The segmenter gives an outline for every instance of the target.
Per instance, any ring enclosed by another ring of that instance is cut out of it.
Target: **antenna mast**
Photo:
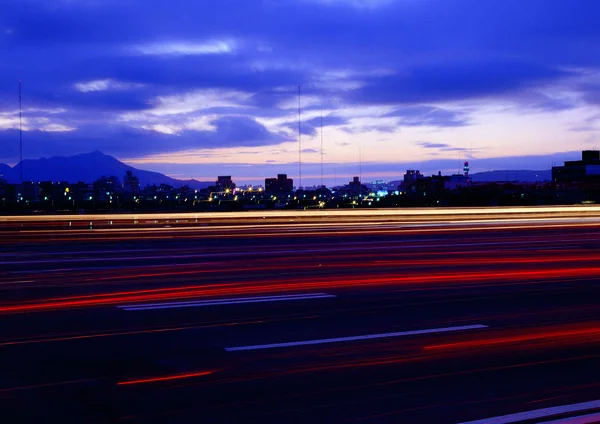
[[[321,111],[321,156],[321,187],[324,187],[323,178],[323,112]]]
[[[299,190],[302,186],[302,162],[301,151],[302,153],[301,146],[301,87],[299,84],[298,89],[298,143],[299,165],[299,182],[298,188]]]
[[[361,185],[362,183],[362,146],[359,146],[359,181]]]
[[[23,182],[23,158],[22,137],[22,97],[21,93],[22,89],[22,82],[23,81],[19,80],[19,129],[20,151],[20,175],[21,185]]]

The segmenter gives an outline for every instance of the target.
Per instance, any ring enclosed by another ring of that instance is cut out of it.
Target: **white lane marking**
[[[399,337],[424,334],[440,333],[479,329],[488,328],[488,325],[479,325],[460,326],[409,331],[385,333],[336,338],[320,339],[301,341],[278,343],[258,345],[231,347],[226,347],[225,351],[239,351],[256,350],[278,348],[298,346],[311,345],[352,341],[377,339],[384,338]]]
[[[596,408],[600,408],[600,400],[586,402],[540,409],[519,413],[512,414],[465,422],[459,424],[504,424],[536,419],[537,418],[546,417]]]
[[[242,304],[251,303],[260,303],[297,300],[307,300],[327,298],[335,298],[335,295],[324,293],[315,293],[311,294],[305,294],[270,296],[243,298],[234,298],[213,300],[195,301],[188,301],[150,304],[137,304],[116,306],[117,308],[128,311],[148,310],[193,307],[200,307],[224,305]]]
[[[600,413],[592,413],[594,414],[589,414],[572,417],[566,418],[551,421],[547,421],[538,424],[581,424],[596,423],[600,422]]]
[[[324,295],[329,295],[326,293],[302,293],[298,294],[273,295],[269,296],[260,296],[237,298],[213,299],[170,302],[153,303],[145,304],[133,304],[121,306],[117,308],[132,307],[161,306],[166,305],[176,305],[192,303],[196,304],[197,303],[201,304],[206,303],[222,302],[251,300],[270,299],[288,298],[317,296]]]

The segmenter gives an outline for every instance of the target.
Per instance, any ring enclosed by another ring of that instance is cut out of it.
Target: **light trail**
[[[115,229],[109,232],[100,232],[96,230],[53,230],[46,233],[40,233],[35,231],[31,233],[18,232],[19,240],[7,238],[1,239],[0,243],[6,245],[28,243],[55,243],[68,241],[77,243],[92,242],[157,241],[161,240],[172,241],[176,239],[184,240],[199,239],[212,239],[216,237],[227,239],[251,239],[260,238],[265,239],[288,238],[294,236],[310,237],[322,239],[334,237],[344,238],[356,236],[367,233],[385,236],[401,236],[435,234],[439,235],[465,233],[477,233],[483,231],[553,230],[570,229],[600,229],[600,221],[596,223],[543,224],[539,223],[535,225],[510,225],[458,226],[451,222],[441,227],[430,228],[426,226],[421,228],[399,226],[395,229],[380,228],[376,225],[364,227],[352,226],[353,230],[337,230],[325,231],[314,228],[308,229],[290,229],[274,231],[267,231],[258,224],[252,231],[231,230],[222,232],[218,227],[206,228],[201,227],[181,228],[168,228],[166,232],[143,228],[125,229]]]
[[[593,413],[591,414],[579,415],[579,416],[564,418],[556,419],[558,420],[546,421],[538,424],[589,424],[596,423],[600,422],[600,413]]]
[[[138,311],[155,310],[181,308],[196,307],[203,307],[229,305],[234,305],[256,303],[266,303],[286,301],[311,300],[329,298],[334,298],[337,296],[324,293],[311,293],[313,294],[299,295],[262,296],[264,297],[242,298],[219,299],[207,301],[185,302],[158,303],[150,304],[137,304],[118,306],[118,308],[127,311]]]
[[[461,286],[469,282],[480,283],[506,281],[533,281],[537,280],[584,277],[592,275],[600,275],[600,267],[582,267],[530,270],[499,270],[495,272],[475,271],[431,273],[425,272],[400,277],[394,273],[384,275],[352,277],[307,278],[303,280],[272,280],[259,283],[253,282],[242,282],[211,284],[109,293],[37,300],[24,303],[0,306],[0,313],[16,313],[33,312],[53,309],[91,307],[142,302],[173,300],[187,298],[195,298],[222,297],[238,295],[266,294],[303,292],[313,290],[376,288],[395,286],[420,286],[432,290],[440,287],[434,284],[453,285]]]
[[[594,401],[584,402],[575,404],[558,406],[554,407],[540,409],[519,413],[488,418],[479,420],[464,422],[459,424],[505,424],[531,420],[563,414],[600,408],[600,400],[596,400]]]
[[[199,372],[180,374],[158,377],[122,381],[117,383],[117,386],[133,385],[151,383],[168,381],[185,379],[204,376],[209,375],[214,373],[214,371],[202,371],[204,372]]]
[[[558,397],[539,396],[544,382],[510,388],[504,383],[515,375],[525,380],[533,373],[558,372],[553,389],[564,383],[577,388],[560,394],[562,404],[583,400],[598,387],[586,369],[593,369],[600,337],[597,310],[597,283],[600,278],[600,207],[564,208],[512,208],[355,211],[316,211],[259,212],[205,215],[154,214],[162,219],[189,219],[185,222],[146,221],[141,215],[105,215],[97,231],[84,228],[90,216],[78,216],[68,228],[70,216],[0,222],[0,268],[1,313],[8,329],[0,345],[11,386],[3,398],[17,397],[21,390],[76,384],[79,378],[100,375],[121,393],[149,390],[158,408],[180,407],[164,400],[193,389],[193,404],[207,412],[215,395],[246,407],[261,394],[243,392],[246,387],[265,387],[277,394],[256,405],[296,395],[311,401],[351,389],[362,401],[364,393],[378,402],[389,395],[376,390],[399,387],[418,396],[425,385],[442,391],[465,380],[481,381],[495,375],[503,392],[482,400],[496,381],[467,389],[476,401],[514,408],[539,399],[538,407],[552,405]],[[223,304],[231,307],[132,314],[117,308],[174,308]],[[337,297],[336,301],[260,304],[266,299],[302,300],[320,294]],[[483,325],[491,326],[484,331],[449,331],[428,334],[416,329],[448,329]],[[393,415],[413,406],[400,403],[374,412]],[[171,371],[155,371],[164,362],[184,366]],[[141,372],[129,375],[123,370],[132,360]],[[298,392],[313,378],[321,385]],[[237,303],[257,302],[257,306],[235,307]],[[558,376],[569,368],[575,375]],[[239,352],[225,353],[224,346]],[[43,350],[45,361],[36,361]]]
[[[507,345],[518,345],[518,347],[529,347],[526,343],[552,342],[566,344],[567,342],[572,345],[577,342],[600,342],[600,325],[595,322],[582,328],[552,330],[548,329],[537,329],[533,331],[520,332],[510,336],[494,336],[486,337],[476,340],[439,344],[423,346],[425,351],[458,350],[469,350],[495,347],[499,347]]]
[[[346,217],[355,218],[379,216],[377,217],[404,216],[456,216],[524,214],[562,214],[561,216],[589,214],[600,214],[600,206],[590,205],[574,205],[572,206],[503,207],[433,208],[412,208],[400,209],[396,208],[382,209],[345,209],[341,210],[271,211],[222,212],[214,213],[159,213],[137,214],[110,214],[66,215],[7,216],[0,217],[0,222],[42,222],[65,221],[108,221],[119,222],[131,220],[144,221],[167,220],[171,221],[184,220],[223,220],[241,218],[253,219],[274,218],[331,217],[338,218]]]
[[[225,350],[230,352],[239,351],[245,351],[271,349],[280,348],[335,343],[339,343],[353,341],[360,341],[398,337],[403,337],[415,335],[434,334],[487,328],[487,325],[478,324],[476,325],[461,326],[418,330],[397,332],[344,337],[321,339],[287,342],[257,345],[230,347],[226,347]]]

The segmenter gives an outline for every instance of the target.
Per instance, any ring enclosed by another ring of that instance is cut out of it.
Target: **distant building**
[[[125,192],[130,193],[139,193],[140,191],[140,187],[139,178],[133,175],[132,170],[127,170],[123,182],[123,187]]]
[[[353,195],[358,196],[356,195],[368,194],[368,190],[366,186],[362,184],[359,178],[360,177],[354,176],[352,181],[349,182],[348,187],[349,192]]]
[[[118,177],[114,176],[107,177],[103,176],[100,179],[96,180],[93,184],[95,195],[95,199],[102,202],[111,202],[116,195],[118,193],[122,191],[122,186]]]
[[[234,190],[236,186],[234,182],[232,180],[231,176],[218,176],[218,178],[215,185],[215,191],[221,192],[224,191],[232,191]]]
[[[425,177],[421,174],[419,170],[407,170],[404,176],[403,182],[404,184],[403,190],[408,192],[411,191],[415,191],[416,189],[416,185],[417,181]]]
[[[465,161],[467,169],[464,174],[456,174],[449,176],[444,177],[444,188],[447,190],[454,190],[458,189],[462,187],[467,187],[471,185],[471,180],[468,176],[468,162]]]
[[[585,182],[600,182],[600,151],[596,150],[586,150],[582,152],[582,159],[577,161],[565,161],[564,166],[558,166],[552,167],[552,181],[556,183]]]
[[[29,202],[35,202],[39,201],[40,188],[37,183],[30,181],[25,181],[19,185],[19,200],[23,200]]]
[[[287,177],[287,174],[278,174],[276,178],[269,178],[265,179],[265,192],[270,194],[283,193],[288,193],[293,191],[293,179]]]

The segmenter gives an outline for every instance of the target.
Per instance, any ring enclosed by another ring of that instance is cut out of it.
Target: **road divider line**
[[[593,413],[591,414],[581,415],[573,417],[563,418],[551,421],[546,421],[538,424],[587,424],[596,423],[600,422],[600,413]]]
[[[477,420],[459,423],[462,424],[505,424],[531,420],[539,418],[547,417],[598,408],[600,408],[600,400],[585,402],[581,403],[545,408],[518,413],[500,416]]]
[[[487,325],[478,324],[476,325],[460,326],[407,331],[387,333],[373,334],[356,336],[310,340],[290,342],[268,344],[244,346],[230,347],[225,348],[226,351],[242,351],[268,349],[281,348],[299,346],[323,344],[377,339],[408,336],[426,334],[444,333],[448,332],[472,330],[488,328]]]
[[[187,301],[149,304],[137,304],[116,306],[118,308],[127,311],[154,310],[193,307],[201,307],[225,305],[256,303],[261,303],[298,300],[308,300],[328,298],[335,298],[335,295],[324,293],[313,293],[309,294],[305,294],[283,295],[239,298],[219,299],[196,301]]]

